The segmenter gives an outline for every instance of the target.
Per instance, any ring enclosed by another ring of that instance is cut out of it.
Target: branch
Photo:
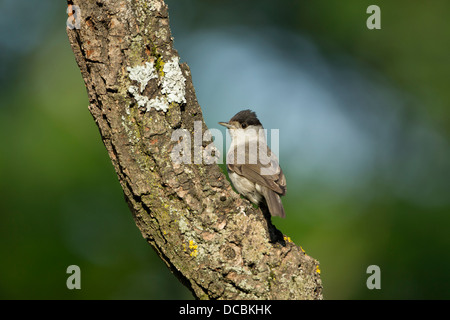
[[[178,64],[179,56],[173,46],[169,24],[167,5],[161,0],[140,1],[134,0],[74,0],[69,2],[70,19],[79,21],[79,28],[67,29],[68,36],[87,89],[90,103],[89,109],[97,125],[138,228],[160,257],[180,280],[198,299],[322,299],[322,289],[317,261],[305,254],[301,248],[279,236],[281,234],[261,212],[234,192],[217,164],[180,164],[172,160],[171,151],[180,145],[180,141],[171,139],[174,131],[180,128],[194,138],[194,124],[207,130],[195,93],[189,68],[186,64]],[[193,148],[193,160],[205,148]]]

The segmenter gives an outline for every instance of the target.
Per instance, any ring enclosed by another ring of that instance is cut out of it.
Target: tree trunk
[[[206,130],[201,110],[196,98],[189,68],[186,64],[179,64],[178,54],[174,48],[169,25],[167,5],[161,0],[138,1],[134,0],[69,0],[68,36],[89,95],[89,109],[99,129],[136,223],[142,234],[173,273],[199,299],[322,299],[322,289],[318,263],[287,238],[283,238],[267,217],[232,190],[231,186],[217,164],[198,163],[209,141],[195,147],[190,147],[192,164],[174,162],[170,151],[189,141],[198,141],[198,136],[194,136],[194,122]],[[182,142],[171,137],[177,128],[188,134]]]

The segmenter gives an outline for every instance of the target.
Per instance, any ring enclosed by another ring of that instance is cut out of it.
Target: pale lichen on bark
[[[81,7],[81,29],[67,30],[70,42],[87,88],[90,102],[89,109],[99,128],[101,136],[114,166],[136,224],[144,237],[170,269],[199,299],[322,299],[322,288],[317,261],[305,254],[303,250],[290,241],[274,240],[273,235],[279,232],[261,212],[234,192],[217,164],[181,164],[172,162],[170,154],[177,142],[171,139],[173,130],[184,129],[193,136],[195,122],[199,121],[206,130],[200,107],[197,102],[189,68],[186,64],[179,64],[179,57],[173,46],[169,25],[167,5],[161,0],[142,1],[130,0],[101,1],[74,0],[68,2]]]

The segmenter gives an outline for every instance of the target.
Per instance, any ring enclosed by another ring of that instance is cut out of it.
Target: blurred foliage
[[[0,266],[0,299],[116,299],[168,299],[191,298],[190,294],[167,269],[141,236],[132,219],[97,129],[87,109],[88,102],[85,88],[65,34],[65,2],[56,3],[42,0],[39,15],[27,16],[17,1],[5,1],[0,4],[0,21],[8,21],[8,28],[0,28],[0,51],[1,65],[0,142],[3,150],[0,159],[0,250],[2,258]],[[312,256],[320,260],[325,299],[385,299],[450,298],[448,286],[450,265],[448,227],[450,223],[450,206],[448,201],[427,205],[399,196],[386,181],[377,179],[377,168],[373,168],[373,177],[367,187],[352,195],[343,196],[317,181],[300,182],[289,179],[297,168],[288,166],[285,171],[289,184],[284,202],[288,216],[286,220],[274,219],[275,225]],[[406,123],[412,119],[422,119],[433,126],[448,146],[450,134],[450,93],[448,89],[450,40],[449,12],[450,2],[437,0],[426,3],[419,1],[292,1],[250,1],[168,0],[175,38],[197,30],[241,24],[256,30],[262,26],[271,25],[304,35],[317,44],[321,54],[333,59],[343,53],[384,75],[395,90],[411,96],[421,103],[411,103],[402,117]],[[366,7],[377,3],[382,9],[382,30],[370,31],[365,27]],[[429,162],[420,164],[415,170],[424,172],[427,184],[417,186],[418,193],[449,173],[433,170]],[[70,291],[66,287],[66,267],[73,264],[81,266],[81,290]],[[368,290],[365,285],[367,277],[366,268],[373,263],[381,267],[381,290]],[[447,150],[442,150],[440,163],[450,163]],[[448,193],[450,185],[439,185],[441,192]],[[32,37],[28,34],[31,20],[33,24]],[[8,30],[14,30],[14,35],[8,36]]]

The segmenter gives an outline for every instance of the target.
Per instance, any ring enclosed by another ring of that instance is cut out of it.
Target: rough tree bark
[[[203,131],[207,129],[203,121],[202,112],[196,98],[189,67],[178,63],[178,53],[173,47],[166,4],[161,0],[69,0],[69,19],[77,19],[80,23],[79,28],[67,29],[69,40],[86,86],[90,102],[89,109],[99,129],[136,223],[142,234],[173,273],[199,299],[322,299],[322,288],[318,263],[287,238],[274,240],[274,235],[281,234],[261,212],[233,191],[229,183],[217,164],[178,164],[171,159],[171,150],[181,142],[171,140],[173,130],[186,129],[194,139],[194,121],[200,121]],[[203,149],[192,147],[192,160]],[[211,142],[202,142],[204,147]]]

